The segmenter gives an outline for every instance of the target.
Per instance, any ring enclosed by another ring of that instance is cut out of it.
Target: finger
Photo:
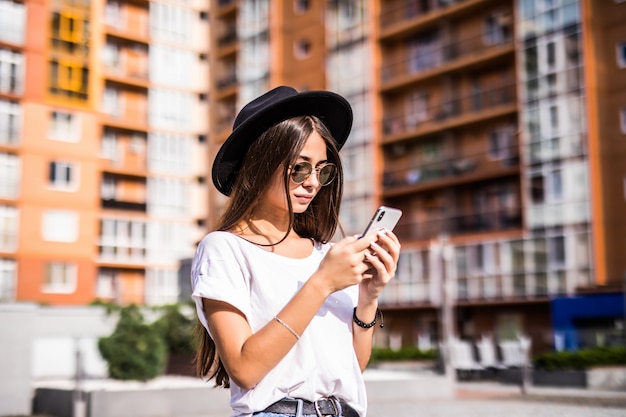
[[[380,245],[375,242],[370,245],[371,249],[376,256],[382,261],[387,264],[393,262],[393,259],[391,254]]]
[[[379,235],[379,245],[384,246],[391,255],[393,259],[397,260],[399,256],[400,250],[400,244],[395,235],[389,232],[388,233]]]

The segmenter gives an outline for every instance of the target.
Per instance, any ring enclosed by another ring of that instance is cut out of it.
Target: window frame
[[[55,190],[64,191],[75,191],[78,189],[80,176],[79,169],[79,164],[60,160],[51,160],[48,165],[48,187]]]
[[[78,267],[75,263],[59,262],[48,262],[45,266],[43,282],[41,291],[44,293],[69,294],[76,292],[77,286]]]

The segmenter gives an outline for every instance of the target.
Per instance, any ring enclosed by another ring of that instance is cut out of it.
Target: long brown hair
[[[234,184],[232,192],[216,230],[229,231],[243,221],[249,222],[256,207],[263,197],[269,186],[276,171],[282,166],[285,188],[285,194],[290,213],[290,228],[282,239],[269,245],[275,245],[285,240],[292,228],[301,237],[311,238],[316,241],[325,243],[331,240],[339,225],[339,213],[343,187],[343,172],[340,158],[336,144],[330,132],[319,118],[312,116],[298,116],[279,123],[269,128],[252,144],[245,157]],[[289,166],[297,160],[308,138],[316,130],[326,143],[328,162],[334,163],[337,168],[337,176],[331,184],[321,188],[305,212],[301,213],[294,213],[288,191],[289,180]],[[229,377],[217,352],[214,342],[198,320],[195,330],[197,342],[196,369],[200,378],[215,379],[216,386],[230,387]]]

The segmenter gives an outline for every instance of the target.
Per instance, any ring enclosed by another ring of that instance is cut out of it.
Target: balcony
[[[394,231],[400,241],[406,242],[413,241],[426,241],[437,238],[443,235],[452,236],[457,236],[473,234],[496,232],[521,229],[522,225],[522,208],[517,206],[515,207],[507,207],[502,209],[489,211],[468,213],[457,213],[449,216],[433,217],[429,217],[428,220],[416,222],[401,222]],[[411,216],[404,216],[407,220]]]
[[[511,36],[503,36],[495,33],[488,36],[484,34],[464,38],[460,41],[447,44],[443,44],[437,40],[416,45],[412,47],[407,44],[403,59],[395,61],[381,67],[380,77],[382,91],[389,91],[398,89],[407,84],[418,82],[439,74],[478,66],[483,63],[498,59],[514,52],[513,40]],[[383,62],[388,62],[392,60],[383,58]]]
[[[149,13],[147,9],[148,1],[144,5],[138,4],[137,6],[131,5],[115,5],[108,3],[105,12],[104,20],[106,35],[124,40],[138,42],[148,44],[150,37],[150,30]]]
[[[101,111],[109,116],[103,119],[104,125],[121,129],[135,131],[146,131],[148,127],[148,101],[146,92],[139,89],[135,91],[129,89],[125,90],[107,87],[104,93]]]
[[[386,1],[382,3],[382,9],[380,17],[381,37],[399,36],[403,29],[407,26],[412,26],[428,24],[435,24],[442,19],[453,17],[457,15],[469,12],[473,7],[481,5],[485,0],[440,0],[427,2],[411,1],[403,1]]]
[[[105,209],[112,209],[132,211],[145,213],[147,209],[146,198],[146,181],[145,177],[139,177],[123,174],[105,173],[102,178],[100,189],[101,207]]]
[[[430,134],[443,129],[447,129],[506,115],[517,111],[516,98],[516,84],[508,84],[496,88],[475,92],[468,96],[450,100],[438,105],[428,106],[421,111],[410,114],[394,115],[383,117],[383,142],[388,143],[404,140],[417,136]]]
[[[504,176],[513,175],[519,173],[519,157],[517,145],[503,151],[505,156],[496,160],[492,159],[486,154],[474,155],[415,163],[408,167],[404,168],[388,164],[391,168],[384,169],[383,178],[383,193],[385,197],[391,197],[408,193],[412,193],[440,187],[447,187],[459,184],[479,181]]]
[[[103,51],[103,63],[105,70],[105,74],[108,79],[119,84],[129,85],[144,88],[148,88],[148,70],[149,64],[147,48],[140,49],[114,43],[108,43]]]

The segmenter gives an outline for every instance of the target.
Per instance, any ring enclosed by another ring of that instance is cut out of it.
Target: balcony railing
[[[238,37],[237,31],[236,28],[232,28],[234,29],[230,29],[220,36],[218,38],[217,42],[219,47],[225,47],[233,44],[237,41]]]
[[[424,5],[427,7],[421,7],[424,2],[410,1],[396,2],[396,5],[388,8],[385,8],[381,14],[380,19],[381,28],[385,28],[397,24],[400,22],[411,20],[417,17],[424,17],[439,11],[455,4],[461,3],[465,0],[439,0],[435,2],[428,2]]]
[[[407,46],[405,59],[385,65],[381,69],[381,81],[385,83],[404,76],[414,75],[438,68],[461,59],[480,55],[504,46],[512,45],[512,38],[509,36],[502,36],[481,34],[476,36],[464,37],[461,41],[444,44],[440,41],[436,40],[413,47]]]
[[[133,211],[146,212],[147,207],[147,203],[131,202],[127,201],[113,200],[101,199],[101,208],[112,209],[126,210]]]
[[[231,73],[218,78],[217,81],[217,87],[221,90],[226,89],[233,86],[237,84],[238,81],[236,72],[234,71]]]
[[[427,125],[435,126],[453,119],[474,114],[478,114],[486,110],[493,109],[506,105],[513,104],[516,102],[516,92],[514,84],[507,84],[500,87],[476,92],[466,97],[456,98],[438,105],[426,107],[423,111],[399,115],[386,116],[383,120],[383,133],[386,135],[394,135],[403,133],[417,129]]]
[[[383,184],[385,191],[396,188],[426,184],[441,180],[470,176],[480,177],[503,172],[509,173],[510,169],[519,166],[519,152],[516,144],[508,147],[496,149],[500,158],[493,157],[490,153],[475,154],[453,158],[442,158],[433,161],[416,163],[407,168],[399,168],[393,167],[385,170],[383,174]]]
[[[458,235],[491,232],[507,230],[518,229],[522,227],[522,211],[521,207],[516,206],[493,211],[486,211],[478,213],[460,213],[445,217],[430,218],[426,221],[414,222],[404,222],[398,225],[394,231],[401,241],[409,241],[428,240],[444,235],[453,236]]]

